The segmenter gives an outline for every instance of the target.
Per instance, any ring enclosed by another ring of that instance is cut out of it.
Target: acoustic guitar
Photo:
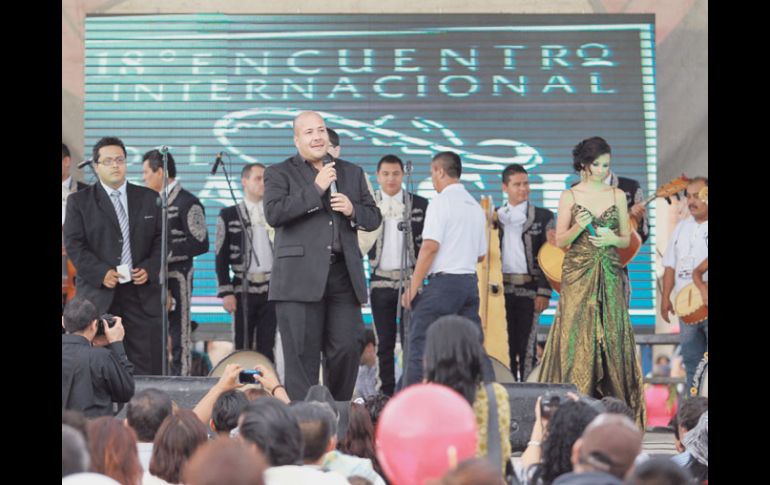
[[[708,309],[703,300],[700,291],[693,282],[684,287],[677,295],[674,304],[674,309],[681,322],[688,325],[693,325],[702,322],[708,318]]]
[[[547,242],[543,244],[538,254],[538,262],[552,288],[559,294],[562,274],[562,267],[565,255],[568,249],[562,249]],[[637,255],[642,244],[641,238],[637,231],[639,222],[629,214],[630,238],[630,245],[626,248],[617,248],[623,268]],[[642,204],[646,206],[658,197],[669,199],[685,190],[689,180],[686,176],[682,175],[659,188],[655,193],[644,200]]]
[[[483,261],[477,264],[477,272],[480,303],[479,311],[484,337],[484,347],[487,353],[510,368],[507,327],[502,271],[501,252],[499,230],[494,227],[494,219],[496,215],[491,197],[482,196],[480,203],[487,217],[486,234],[488,245],[487,255]]]
[[[67,256],[63,239],[63,226],[62,228],[62,300],[63,306],[68,301],[70,301],[75,295],[76,291],[74,279],[75,278],[76,270],[71,260]]]

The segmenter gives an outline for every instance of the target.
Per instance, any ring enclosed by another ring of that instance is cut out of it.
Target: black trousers
[[[388,396],[392,396],[395,389],[395,360],[394,353],[397,334],[400,330],[400,340],[402,349],[404,349],[404,340],[403,323],[399,324],[397,320],[397,309],[400,304],[398,300],[398,290],[390,288],[372,288],[370,299],[373,319],[377,337],[377,352],[379,363],[379,374],[381,382],[381,391]]]
[[[323,298],[318,302],[276,301],[276,314],[283,346],[285,369],[285,386],[291,400],[303,400],[309,388],[318,383],[322,350],[324,357],[324,382],[336,401],[350,401],[355,385],[364,339],[364,327],[360,303],[356,297],[343,259],[331,265]]]
[[[117,285],[112,303],[108,309],[108,313],[121,317],[125,332],[125,336],[123,341],[127,357],[134,366],[134,375],[162,375],[162,345],[166,345],[162,340],[162,320],[159,307],[157,315],[152,315],[144,310],[136,286],[132,283]]]
[[[171,339],[172,351],[172,359],[170,367],[170,375],[177,376],[189,376],[191,363],[191,304],[193,273],[192,267],[183,267],[175,268],[169,267],[168,289],[176,303],[174,310],[168,313],[169,327],[168,331]]]
[[[248,293],[246,308],[248,323],[245,346],[244,341],[243,305],[245,301],[241,292],[236,294],[237,309],[235,314],[234,335],[234,346],[236,350],[247,349],[256,351],[266,356],[274,363],[274,349],[276,334],[276,323],[275,302],[268,302],[268,293]]]
[[[527,377],[525,374],[525,360],[527,352],[527,346],[533,325],[534,311],[534,299],[523,296],[517,296],[511,293],[505,293],[505,302],[511,371],[516,381],[526,381]]]

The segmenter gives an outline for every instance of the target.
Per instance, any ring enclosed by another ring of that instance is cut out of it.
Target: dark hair
[[[330,143],[332,147],[336,147],[340,145],[340,140],[339,136],[336,131],[332,129],[327,127],[327,129],[326,129]]]
[[[242,413],[241,422],[239,428],[240,435],[245,439],[257,445],[261,452],[265,454],[270,466],[295,465],[301,465],[303,453],[303,439],[297,419],[290,413],[288,405],[273,397],[265,397],[250,402]]]
[[[349,423],[347,433],[341,445],[340,450],[347,454],[370,459],[376,472],[383,477],[384,474],[377,459],[374,446],[374,429],[371,418],[368,411],[365,406],[355,403],[351,403],[349,418]]]
[[[125,156],[127,156],[126,148],[122,140],[116,137],[102,137],[94,146],[92,152],[92,160],[97,163],[99,159],[99,151],[102,147],[109,146],[117,146],[121,147]]]
[[[459,179],[462,172],[462,166],[460,156],[456,153],[452,151],[446,151],[436,154],[431,161],[439,162],[446,173],[448,177]]]
[[[87,472],[90,465],[90,458],[87,445],[83,435],[76,429],[66,424],[62,424],[62,477],[73,474]]]
[[[94,304],[82,296],[76,295],[73,299],[67,302],[63,311],[63,319],[65,328],[68,333],[76,333],[84,330],[95,320],[99,318],[99,314],[97,309]]]
[[[297,420],[301,431],[304,444],[303,459],[306,463],[314,463],[321,459],[326,452],[330,441],[336,434],[336,417],[328,403],[297,401],[290,405],[290,412]]]
[[[549,422],[547,435],[544,441],[543,446],[541,463],[534,467],[534,479],[541,478],[544,484],[548,485],[560,475],[572,471],[571,454],[574,443],[579,439],[590,422],[600,413],[586,402],[568,400],[557,408]]]
[[[590,166],[596,159],[605,154],[611,154],[611,148],[605,139],[597,136],[586,139],[577,144],[573,149],[572,153],[573,157],[573,169],[578,173]]]
[[[387,163],[391,164],[395,163],[399,164],[402,172],[404,168],[402,160],[398,157],[391,154],[389,154],[382,157],[378,162],[376,171],[379,172],[382,164]]]
[[[475,323],[465,317],[457,315],[446,315],[437,319],[428,329],[424,356],[425,368],[425,376],[428,382],[433,382],[447,386],[461,394],[472,406],[475,400],[477,387],[482,382],[481,361],[484,352],[481,346],[479,331]]]
[[[601,399],[601,402],[606,410],[606,413],[613,414],[618,414],[627,416],[631,421],[635,421],[635,414],[633,410],[623,401],[617,398],[609,396],[606,396]]]
[[[250,174],[251,169],[254,167],[260,167],[264,169],[265,169],[265,165],[261,163],[255,163],[250,163],[246,165],[242,168],[241,174],[241,178],[247,178]]]
[[[182,482],[188,485],[264,485],[263,474],[268,465],[262,453],[249,447],[239,440],[219,439],[207,443],[199,447],[192,455],[183,469]]]
[[[230,390],[220,395],[217,399],[213,408],[211,417],[214,427],[217,432],[228,432],[237,427],[239,418],[241,413],[246,407],[249,401],[244,393],[238,390]]]
[[[697,425],[702,414],[708,410],[708,397],[696,396],[685,400],[680,406],[676,416],[676,422],[674,427],[677,439],[682,439],[678,435],[678,426],[682,426],[688,431],[694,429]]]
[[[366,347],[366,345],[371,344],[376,346],[377,344],[375,332],[370,328],[369,328],[365,330],[364,337],[364,347]]]
[[[103,416],[90,421],[88,425],[88,437],[91,460],[91,470],[109,477],[124,485],[136,485],[141,482],[143,471],[139,460],[135,432],[130,428],[124,425],[123,421],[110,416]]]
[[[502,183],[507,184],[510,178],[515,174],[523,173],[524,174],[529,174],[526,170],[522,165],[518,164],[510,164],[503,170],[502,175]]]
[[[126,414],[127,423],[136,433],[139,441],[144,442],[153,442],[157,432],[165,419],[172,414],[172,402],[170,396],[165,392],[159,389],[153,388],[147,388],[135,394],[128,404]]]
[[[629,485],[690,485],[692,478],[689,472],[669,458],[659,457],[654,457],[645,461],[636,467],[632,475],[629,479]]]
[[[181,472],[184,465],[198,447],[208,441],[208,435],[205,427],[194,412],[187,409],[178,409],[175,414],[170,415],[164,420],[155,437],[149,468],[151,474],[170,483],[181,483]]]
[[[364,406],[365,406],[370,415],[373,427],[376,427],[378,420],[390,398],[391,397],[379,391],[377,394],[365,398]]]
[[[87,443],[88,439],[88,433],[87,429],[88,421],[83,413],[75,410],[67,409],[62,409],[62,424],[67,425],[73,428],[77,431],[79,431]]]
[[[62,159],[66,157],[71,157],[70,152],[66,144],[62,143]]]
[[[163,155],[156,148],[145,153],[142,159],[143,161],[147,161],[152,172],[157,172],[161,168],[163,168]],[[167,153],[168,171],[168,178],[176,178],[176,173],[175,162],[171,152]]]

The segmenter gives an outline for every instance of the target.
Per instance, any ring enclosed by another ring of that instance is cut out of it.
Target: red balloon
[[[449,469],[465,459],[475,456],[477,444],[477,431],[476,418],[470,405],[460,394],[443,385],[430,383],[410,386],[390,399],[379,419],[376,434],[376,450],[378,458],[389,480],[395,485],[423,485],[425,480],[441,478]]]

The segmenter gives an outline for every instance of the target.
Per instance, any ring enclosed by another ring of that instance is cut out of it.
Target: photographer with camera
[[[72,409],[82,412],[86,417],[113,416],[113,402],[127,402],[132,398],[135,388],[133,373],[134,368],[126,355],[123,343],[125,331],[120,318],[105,314],[100,317],[95,305],[81,296],[77,296],[66,304],[62,319],[66,334],[62,336],[62,409]]]

